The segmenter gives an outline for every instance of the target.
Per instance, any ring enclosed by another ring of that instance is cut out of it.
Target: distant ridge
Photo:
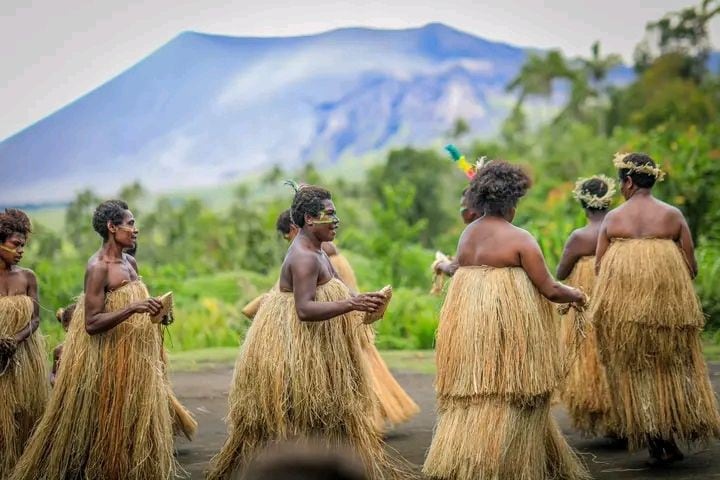
[[[527,57],[524,49],[480,38],[434,22],[423,27],[401,30],[345,28],[319,34],[284,38],[234,37],[185,31],[132,67],[58,111],[0,143],[0,160],[8,173],[0,182],[0,204],[31,204],[66,201],[76,190],[90,186],[102,195],[115,192],[119,186],[137,179],[153,191],[213,185],[234,180],[277,163],[292,168],[313,160],[319,166],[399,145],[427,145],[445,134],[458,117],[467,120],[474,135],[493,135],[514,100],[503,90]]]

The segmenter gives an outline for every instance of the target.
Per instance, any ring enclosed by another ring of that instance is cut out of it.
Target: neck
[[[4,261],[0,261],[0,272],[9,272],[13,269],[12,268],[13,265]]]
[[[631,193],[627,200],[629,200],[632,198],[636,198],[640,197],[647,198],[652,196],[651,191],[650,189],[646,188],[639,188],[632,193]]]
[[[320,250],[322,243],[317,237],[310,232],[303,228],[299,234],[300,240],[307,245],[311,247],[316,250]]]
[[[119,245],[112,240],[107,240],[102,246],[100,250],[102,257],[113,259],[123,259],[123,252],[124,248]]]
[[[483,217],[490,220],[499,221],[510,222],[510,219],[507,218],[507,216],[499,213],[486,213]]]
[[[599,211],[594,211],[586,210],[586,215],[589,221],[589,223],[593,224],[597,223],[601,223],[605,217],[607,213],[607,210]]]

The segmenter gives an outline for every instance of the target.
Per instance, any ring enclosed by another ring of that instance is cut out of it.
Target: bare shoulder
[[[533,251],[539,250],[539,244],[535,237],[528,231],[519,227],[512,225],[511,233],[508,239],[508,243],[516,245],[518,250],[522,252],[530,250]]]
[[[136,273],[140,273],[138,271],[137,260],[133,256],[126,253],[123,253],[123,257],[125,261],[126,261],[132,266]]]
[[[340,254],[336,246],[331,242],[325,242],[321,244],[322,251],[323,250],[327,256],[332,256]]]
[[[107,276],[109,269],[108,265],[104,262],[100,261],[97,256],[92,256],[89,260],[86,267],[86,279],[95,278],[95,279],[100,277],[104,278]]]
[[[678,208],[663,201],[655,198],[655,200],[659,207],[665,211],[669,216],[679,217],[684,218],[682,211]]]
[[[574,230],[570,234],[566,243],[567,244],[575,243],[584,237],[587,236],[587,226],[583,227],[581,227]]]
[[[299,246],[293,245],[289,249],[284,262],[288,267],[295,268],[299,267],[306,269],[314,266],[319,266],[319,259],[317,253],[313,251],[305,249]]]
[[[35,282],[37,281],[35,272],[29,268],[19,267],[18,266],[18,270],[21,275],[29,282]]]

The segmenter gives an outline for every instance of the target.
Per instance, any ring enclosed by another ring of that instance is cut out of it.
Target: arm
[[[138,267],[136,259],[131,255],[127,254],[123,254],[124,258],[128,261],[137,274],[139,275]]]
[[[320,272],[320,265],[317,260],[311,256],[301,255],[290,266],[292,279],[296,311],[300,320],[310,322],[327,320],[355,310],[364,311],[371,311],[377,309],[382,303],[382,296],[375,294],[363,294],[339,301],[329,302],[319,302],[315,300],[318,279]]]
[[[93,335],[103,333],[112,329],[136,313],[149,313],[153,315],[161,310],[162,304],[157,299],[151,298],[130,304],[124,309],[113,312],[104,313],[105,299],[105,283],[107,276],[107,267],[101,263],[89,267],[86,277],[85,298],[85,327],[88,334]]]
[[[556,275],[558,280],[565,280],[571,273],[575,265],[581,256],[577,250],[578,237],[575,231],[573,232],[565,245],[561,259],[558,265]]]
[[[520,255],[521,265],[527,274],[531,281],[542,295],[552,302],[560,303],[583,302],[584,297],[579,290],[564,285],[554,280],[550,274],[544,260],[540,247],[534,239],[530,239],[527,245],[521,250]]]
[[[607,232],[606,218],[601,225],[600,230],[598,237],[596,249],[595,269],[597,275],[599,273],[602,259],[607,250],[609,246],[610,242]]]
[[[693,239],[688,225],[685,219],[679,211],[678,212],[681,222],[680,233],[678,243],[680,248],[682,251],[690,273],[691,278],[695,278],[698,273],[698,268],[695,256]]]
[[[26,340],[36,331],[39,326],[40,319],[39,316],[39,297],[37,281],[35,274],[31,271],[26,271],[27,283],[27,295],[33,300],[33,311],[29,324],[14,335],[15,340],[18,344]]]

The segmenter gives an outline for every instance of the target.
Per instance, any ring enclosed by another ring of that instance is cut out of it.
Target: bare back
[[[483,217],[470,224],[464,231],[459,241],[456,259],[459,266],[490,266],[499,268],[506,267],[521,267],[521,252],[534,242],[527,232],[514,226],[505,220],[498,220],[491,217]]]
[[[595,255],[598,239],[602,222],[600,217],[587,225],[572,232],[564,247],[563,253],[557,268],[557,279],[562,280],[567,278],[573,270],[575,265],[581,258]]]
[[[456,260],[460,268],[474,266],[489,266],[498,268],[513,267],[518,267],[523,269],[539,292],[551,301],[566,302],[576,301],[580,295],[555,281],[550,274],[539,246],[535,239],[526,231],[514,226],[506,220],[500,217],[486,215],[469,225],[462,234],[459,242]]]
[[[651,196],[647,195],[632,198],[608,214],[604,223],[604,228],[608,238],[628,238],[632,239],[649,238],[670,239],[677,242],[680,238],[684,220],[682,215],[677,208],[671,206]]]
[[[680,247],[684,254],[692,276],[696,276],[697,270],[693,241],[686,221],[680,210],[655,198],[648,193],[644,194],[636,194],[622,205],[609,213],[602,224],[596,251],[596,260],[598,267],[612,239],[616,238],[643,239],[647,238],[672,240]]]

